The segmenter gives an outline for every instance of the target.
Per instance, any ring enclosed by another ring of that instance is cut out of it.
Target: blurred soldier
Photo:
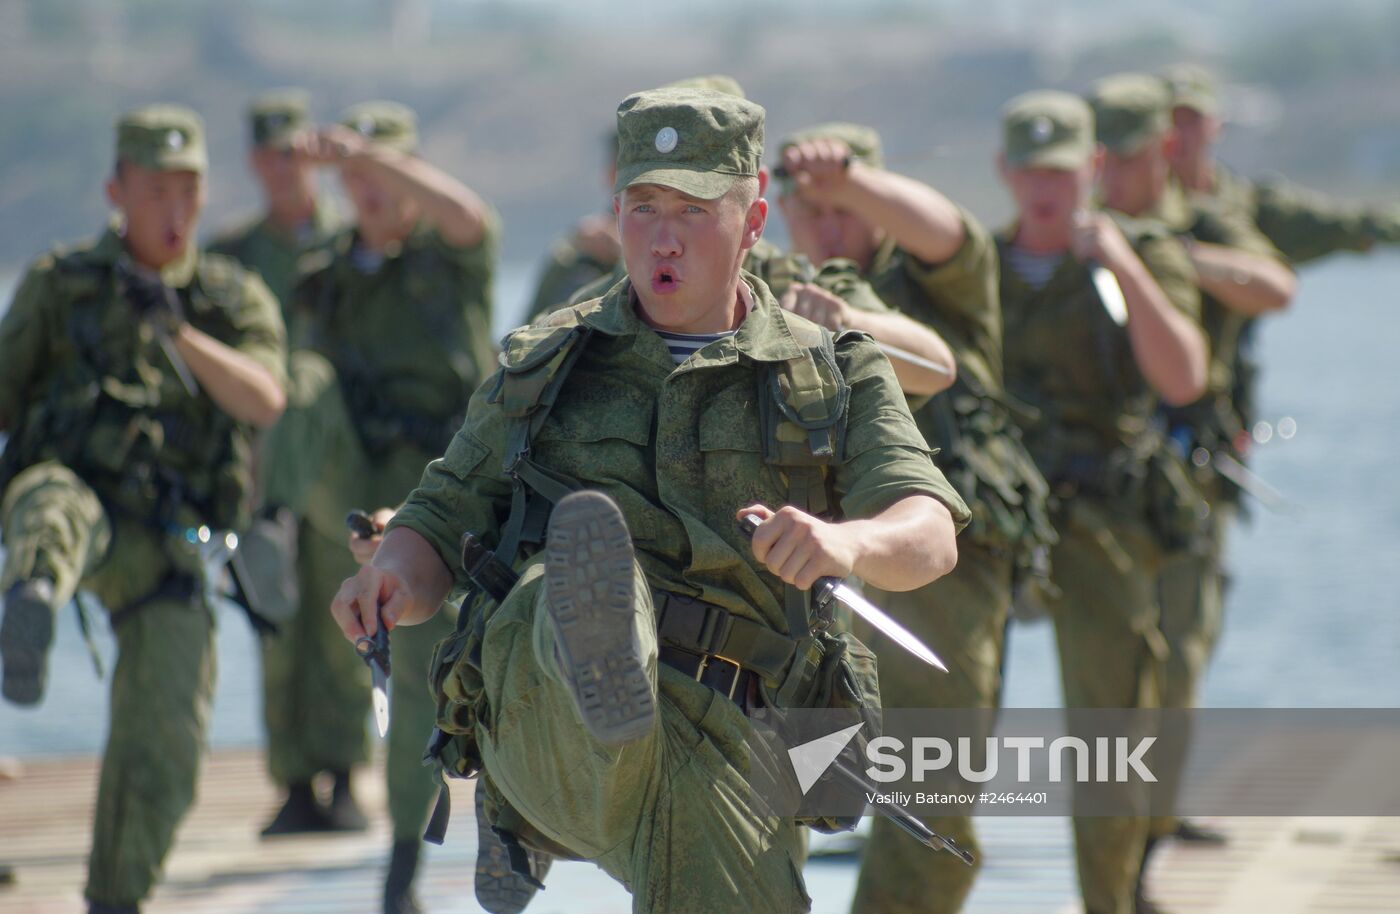
[[[1206,393],[1194,403],[1164,409],[1168,432],[1181,458],[1189,458],[1199,497],[1185,501],[1181,510],[1201,513],[1204,519],[1199,535],[1176,545],[1161,578],[1162,628],[1170,649],[1161,706],[1168,708],[1193,708],[1210,651],[1220,631],[1223,609],[1223,566],[1226,531],[1235,515],[1240,491],[1215,471],[1216,462],[1244,457],[1241,441],[1248,435],[1232,399],[1237,351],[1242,330],[1253,318],[1285,308],[1296,290],[1295,278],[1279,253],[1240,209],[1199,194],[1188,197],[1171,178],[1169,159],[1177,142],[1170,120],[1170,95],[1159,79],[1143,74],[1122,74],[1097,83],[1092,96],[1099,136],[1107,151],[1102,182],[1102,201],[1107,208],[1160,221],[1187,244],[1201,294],[1201,323],[1211,352]],[[1164,816],[1153,823],[1153,841],[1169,834],[1219,843],[1224,836]],[[1177,773],[1184,762],[1184,753],[1176,762]]]
[[[340,581],[357,567],[345,547],[345,515],[355,507],[397,504],[410,492],[428,462],[441,454],[464,417],[467,402],[491,362],[491,285],[498,228],[494,211],[465,185],[416,156],[417,122],[409,108],[386,101],[349,108],[340,125],[303,135],[295,148],[305,162],[336,167],[356,213],[356,225],[313,263],[292,296],[297,325],[302,328],[292,360],[293,385],[288,414],[269,436],[264,472],[267,504],[285,506],[301,519],[298,547],[302,607],[281,637],[270,642],[265,653],[265,689],[270,765],[275,779],[288,786],[288,800],[264,834],[364,827],[350,792],[349,769],[366,759],[365,721],[369,700],[364,664],[345,645],[325,611]],[[435,782],[421,762],[423,744],[433,728],[434,706],[423,685],[433,644],[452,629],[445,616],[394,638],[387,786],[395,836],[384,909],[395,914],[417,910],[411,887]],[[335,775],[331,807],[320,808],[311,787],[312,778],[325,770]]]
[[[577,290],[613,273],[620,260],[615,217],[610,213],[594,213],[581,219],[571,234],[553,244],[541,269],[535,292],[527,311],[527,317],[532,319],[567,304]],[[605,170],[605,184],[610,189],[615,179],[616,135],[611,133],[607,139],[607,166]]]
[[[293,153],[293,139],[309,126],[307,93],[297,90],[282,90],[257,97],[248,108],[251,141],[247,161],[263,192],[264,214],[218,235],[206,249],[232,257],[260,275],[279,301],[286,318],[291,292],[298,275],[298,260],[307,252],[325,246],[340,226],[340,220],[330,203],[318,197],[314,166]]]
[[[618,221],[629,281],[509,338],[501,372],[473,399],[466,424],[393,521],[371,564],[344,585],[331,608],[347,637],[430,618],[450,589],[465,585],[458,545],[465,530],[492,544],[522,575],[505,599],[465,632],[456,663],[440,673],[456,759],[480,761],[493,791],[486,814],[527,843],[592,860],[631,890],[637,912],[798,912],[809,907],[796,864],[801,852],[795,823],[762,815],[735,801],[747,766],[748,708],[800,692],[814,666],[791,662],[798,642],[828,650],[832,634],[810,635],[806,590],[820,575],[853,573],[890,589],[920,586],[952,566],[955,528],[967,512],[928,457],[884,357],[862,334],[833,335],[779,308],[763,282],[738,268],[766,223],[766,205],[758,196],[763,110],[750,102],[710,91],[667,89],[632,95],[619,109]],[[804,400],[805,430],[784,419],[765,433],[757,399]],[[749,509],[764,520],[750,544],[735,523]]]
[[[1065,703],[1068,708],[1151,708],[1159,705],[1165,648],[1156,586],[1167,545],[1178,536],[1153,502],[1156,482],[1175,474],[1182,488],[1190,488],[1149,424],[1160,400],[1181,405],[1197,400],[1206,387],[1207,345],[1198,323],[1199,297],[1190,260],[1181,244],[1161,225],[1086,210],[1103,153],[1094,144],[1094,115],[1082,99],[1059,92],[1036,92],[1014,98],[1004,109],[1000,172],[1016,205],[1016,220],[998,234],[1007,385],[1012,394],[1038,408],[1038,418],[1024,424],[1025,442],[1059,501],[1054,523],[1060,537],[1051,554],[1052,576],[1059,593],[1047,599],[1056,630]],[[1150,824],[1146,817],[1077,817],[1074,821],[1079,880],[1087,914],[1126,914],[1153,909],[1134,894]],[[1096,290],[1094,268],[1106,270],[1121,292],[1126,315],[1120,325]]]
[[[925,402],[913,413],[926,440],[941,450],[936,462],[972,508],[972,524],[962,540],[958,566],[952,573],[921,589],[895,594],[868,588],[867,593],[920,637],[945,653],[952,675],[938,677],[883,636],[857,628],[879,655],[882,700],[886,707],[994,709],[999,705],[1003,638],[1018,570],[1028,570],[1034,553],[1054,539],[1045,503],[1047,488],[1011,423],[1002,389],[1001,319],[997,293],[997,256],[990,234],[969,214],[932,188],[883,168],[880,139],[870,128],[838,123],[811,128],[783,140],[781,166],[785,178],[779,203],[796,250],[816,264],[850,261],[883,302],[908,321],[931,328],[952,348],[958,377],[951,389]],[[949,855],[930,855],[884,817],[876,817],[865,853],[853,911],[958,911],[971,888],[977,871]],[[977,853],[969,816],[929,819],[928,826]],[[866,323],[887,317],[846,309],[833,320],[903,346],[903,340]],[[826,324],[824,312],[807,315]]]
[[[1369,251],[1377,243],[1400,244],[1400,206],[1380,207],[1347,204],[1275,178],[1252,181],[1236,174],[1215,159],[1214,150],[1223,128],[1215,82],[1211,74],[1198,66],[1182,65],[1168,69],[1164,76],[1172,93],[1172,118],[1177,138],[1171,154],[1171,170],[1188,192],[1223,200],[1227,205],[1240,207],[1292,264],[1297,265],[1340,251]]]
[[[197,252],[194,235],[205,198],[206,153],[203,124],[193,112],[175,106],[154,106],[127,113],[117,124],[115,169],[106,193],[123,220],[97,241],[53,252],[32,265],[0,327],[0,428],[11,433],[0,470],[0,521],[7,551],[0,587],[6,595],[0,645],[6,699],[31,705],[42,697],[55,614],[81,586],[94,592],[109,610],[119,650],[111,684],[110,729],[102,764],[86,895],[90,912],[134,912],[155,883],[178,824],[194,798],[214,682],[213,613],[205,598],[207,569],[196,549],[200,528],[244,529],[251,499],[250,430],[275,423],[284,406],[285,340],[277,304],[261,280],[225,257]]]

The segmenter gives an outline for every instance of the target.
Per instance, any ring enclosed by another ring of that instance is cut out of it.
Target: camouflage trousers
[[[95,492],[68,468],[50,461],[29,468],[13,478],[0,507],[7,552],[4,581],[20,580],[37,573],[54,576],[58,606],[65,605],[79,586],[91,590],[114,613],[117,659],[110,686],[110,725],[101,765],[86,898],[113,906],[134,905],[147,896],[156,882],[180,821],[193,801],[203,755],[215,677],[213,618],[199,591],[183,600],[158,595],[170,573],[198,570],[192,557],[181,553],[171,537],[160,535],[133,519],[107,516]]]
[[[293,353],[288,410],[264,441],[260,471],[265,502],[289,507],[298,519],[298,575],[302,603],[279,637],[269,639],[264,648],[264,708],[270,772],[282,784],[305,781],[324,770],[348,770],[368,757],[366,722],[370,703],[368,670],[331,619],[328,606],[343,580],[355,574],[356,566],[347,547],[346,513],[355,508],[370,510],[399,504],[414,487],[431,456],[407,447],[371,458],[361,444],[332,366],[320,355],[305,351]],[[426,685],[433,646],[451,631],[451,615],[445,612],[426,625],[398,630],[392,635],[391,722],[387,747],[388,800],[396,840],[421,836],[438,784],[420,759],[435,722],[435,705]]]
[[[1163,566],[1162,550],[1154,533],[1142,519],[1124,517],[1121,507],[1093,496],[1079,495],[1071,499],[1058,526],[1061,541],[1052,549],[1052,575],[1062,595],[1049,604],[1055,626],[1065,706],[1069,708],[1159,708],[1167,646],[1160,630],[1161,611],[1156,585]],[[1079,882],[1087,914],[1133,914],[1135,889],[1151,821],[1144,817],[1076,817],[1073,821]]]
[[[1162,613],[1162,630],[1170,650],[1165,672],[1162,706],[1166,708],[1191,708],[1196,706],[1200,686],[1223,626],[1225,577],[1224,569],[1226,538],[1237,514],[1237,507],[1216,496],[1210,501],[1212,512],[1203,549],[1171,555],[1165,564],[1158,583]],[[1172,833],[1178,824],[1175,816],[1154,817],[1151,835],[1158,837]],[[1185,764],[1187,747],[1183,744],[1180,754],[1167,762],[1165,778],[1179,779]]]
[[[485,710],[478,732],[481,753],[492,782],[520,815],[549,842],[596,863],[633,893],[633,911],[672,914],[791,914],[811,907],[797,866],[801,856],[799,830],[792,820],[758,815],[750,807],[748,786],[740,771],[747,765],[750,724],[734,702],[657,661],[656,623],[645,576],[637,567],[637,629],[657,700],[656,724],[645,736],[615,748],[594,741],[582,723],[556,666],[553,628],[544,605],[543,562],[528,565],[520,583],[487,623],[482,650]]]
[[[950,676],[937,672],[861,622],[856,622],[856,635],[878,655],[882,704],[885,708],[992,709],[999,705],[1001,686],[1001,659],[1012,594],[1013,559],[974,545],[962,544],[955,571],[925,587],[905,593],[889,593],[865,587],[866,594],[937,651],[949,666]],[[930,817],[923,821],[935,831],[953,838],[979,861],[971,868],[950,854],[934,852],[914,841],[883,816],[876,816],[864,855],[852,910],[864,914],[938,914],[960,910],[975,881],[981,857],[969,815]]]

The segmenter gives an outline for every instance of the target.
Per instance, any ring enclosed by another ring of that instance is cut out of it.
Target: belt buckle
[[[697,682],[701,681],[704,674],[709,668],[712,661],[718,661],[733,668],[733,672],[726,697],[732,701],[743,671],[742,665],[736,661],[718,654],[703,654],[694,677]]]

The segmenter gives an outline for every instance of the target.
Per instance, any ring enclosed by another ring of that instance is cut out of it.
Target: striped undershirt
[[[1007,250],[1007,262],[1015,273],[1028,285],[1038,291],[1046,286],[1065,257],[1066,252],[1058,252],[1047,254],[1034,253],[1012,244]]]
[[[713,333],[696,334],[678,333],[658,329],[654,330],[666,344],[673,359],[678,366],[695,352],[712,342],[735,334],[737,330],[724,331]]]

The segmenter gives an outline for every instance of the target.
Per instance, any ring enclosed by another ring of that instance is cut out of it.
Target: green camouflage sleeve
[[[847,518],[871,517],[905,497],[919,494],[932,496],[949,508],[959,531],[971,520],[967,506],[933,462],[928,445],[915,424],[887,359],[863,334],[843,334],[837,340],[837,360],[851,391],[843,462],[836,468],[834,481],[841,498],[841,509]]]
[[[246,272],[243,278],[244,286],[239,307],[230,315],[236,338],[228,341],[236,350],[247,356],[272,373],[285,391],[288,383],[286,372],[287,356],[286,331],[280,306],[262,279],[252,272]]]
[[[1307,189],[1280,181],[1270,181],[1257,184],[1254,197],[1254,218],[1260,229],[1292,264],[1300,264],[1340,251],[1367,251],[1377,242],[1400,243],[1400,209],[1378,210],[1343,203]]]
[[[28,398],[28,390],[38,376],[46,356],[48,327],[45,318],[45,304],[49,299],[50,260],[45,258],[30,268],[14,295],[10,306],[0,323],[0,417],[13,428]]]
[[[936,265],[927,264],[905,252],[905,271],[936,306],[933,314],[909,313],[910,317],[930,325],[947,341],[957,357],[959,371],[970,370],[985,384],[997,388],[1001,387],[1002,330],[998,291],[998,259],[994,241],[977,219],[964,210],[962,214],[965,236],[964,243],[951,259]]]
[[[814,281],[816,285],[839,297],[855,309],[868,312],[890,312],[894,310],[878,296],[871,285],[861,277],[858,269],[852,261],[839,259],[826,262],[817,273]]]
[[[464,589],[468,583],[460,561],[461,535],[469,530],[494,549],[498,539],[499,527],[509,510],[511,487],[500,471],[505,445],[506,423],[498,405],[488,403],[488,395],[498,379],[495,375],[473,395],[464,425],[452,438],[444,455],[428,464],[417,486],[394,517],[387,529],[401,526],[415,531],[429,542],[455,578],[454,592]]]
[[[1228,248],[1275,259],[1287,265],[1288,260],[1259,228],[1250,219],[1245,212],[1225,206],[1213,206],[1207,203],[1198,205],[1192,235],[1199,241],[1221,245]]]
[[[1145,233],[1136,242],[1135,249],[1146,267],[1168,298],[1172,305],[1199,325],[1201,317],[1201,302],[1194,269],[1183,244],[1164,230]]]

